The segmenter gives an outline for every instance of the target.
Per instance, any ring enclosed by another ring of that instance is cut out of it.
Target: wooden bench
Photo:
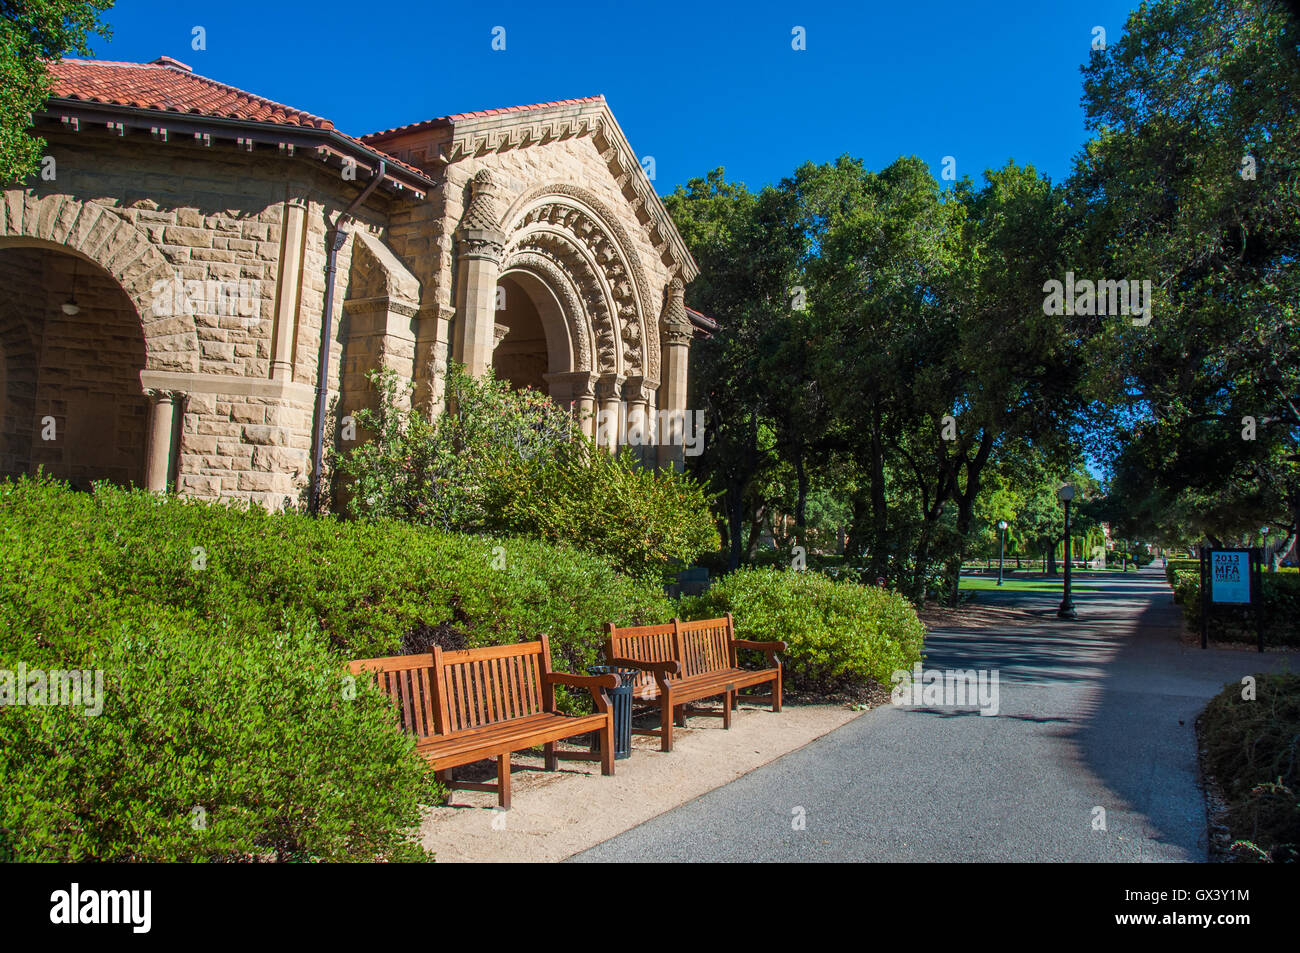
[[[724,728],[730,728],[733,707],[741,700],[740,690],[771,682],[770,694],[744,696],[743,700],[770,703],[774,712],[781,711],[782,687],[781,665],[775,654],[787,650],[786,642],[758,642],[735,638],[733,618],[729,612],[724,618],[685,622],[675,619],[670,624],[617,628],[611,623],[606,624],[606,655],[610,664],[640,670],[633,687],[633,701],[651,702],[660,706],[660,729],[632,729],[637,733],[660,737],[662,751],[672,751],[674,723],[684,728],[687,715],[722,716]],[[737,649],[751,649],[767,653],[768,667],[756,670],[738,667]],[[689,707],[690,702],[721,695],[722,711]]]
[[[352,674],[373,673],[381,687],[396,704],[403,727],[417,736],[417,749],[447,788],[496,791],[501,808],[510,808],[510,753],[543,745],[546,770],[555,771],[558,759],[600,760],[604,776],[614,775],[613,721],[607,698],[601,690],[619,687],[618,675],[582,676],[552,672],[548,640],[543,636],[532,642],[459,651],[444,651],[435,646],[430,654],[364,659],[348,663]],[[557,684],[590,690],[598,713],[575,717],[555,712],[554,689]],[[489,758],[497,759],[497,783],[454,781],[453,768]],[[596,731],[600,753],[556,751],[556,741]]]

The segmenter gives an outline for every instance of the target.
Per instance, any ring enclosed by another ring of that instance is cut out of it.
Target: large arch
[[[0,247],[0,278],[11,291],[0,302],[0,477],[35,473],[38,469],[86,490],[97,479],[141,487],[146,481],[147,452],[152,422],[150,397],[140,388],[140,374],[147,362],[145,338],[135,305],[109,273],[83,257],[49,244],[10,245]]]
[[[591,191],[566,183],[549,183],[529,189],[516,198],[501,218],[506,239],[505,265],[512,254],[522,251],[549,252],[561,267],[572,268],[582,298],[589,303],[588,313],[601,349],[614,348],[613,356],[602,353],[598,371],[658,380],[659,348],[647,277],[632,240],[618,219]]]
[[[196,373],[199,369],[199,345],[194,316],[169,306],[171,284],[180,278],[177,270],[154,245],[147,233],[130,220],[122,210],[87,202],[63,194],[35,195],[31,191],[9,190],[0,206],[0,247],[34,247],[73,255],[100,268],[114,280],[131,302],[141,323],[147,354],[146,369]]]

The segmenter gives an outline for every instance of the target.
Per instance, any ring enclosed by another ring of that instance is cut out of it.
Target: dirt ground
[[[781,713],[746,705],[734,716],[731,730],[723,730],[720,718],[689,717],[687,729],[676,729],[672,753],[660,752],[658,738],[634,735],[632,757],[617,761],[615,777],[601,777],[598,762],[561,761],[557,772],[544,772],[540,754],[520,753],[512,758],[512,810],[497,811],[495,793],[468,791],[452,791],[452,806],[429,809],[421,826],[422,842],[443,862],[557,862],[704,794],[806,744],[863,714],[847,705],[803,705],[786,703]]]

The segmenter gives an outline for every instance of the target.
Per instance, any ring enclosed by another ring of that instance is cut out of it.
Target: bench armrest
[[[609,713],[609,700],[603,690],[614,689],[621,685],[621,677],[614,673],[595,676],[588,676],[552,672],[543,674],[543,685],[548,697],[547,710],[553,710],[553,688],[556,684],[576,688],[584,688],[589,691],[597,711],[603,714]]]
[[[610,665],[633,668],[653,673],[657,676],[662,675],[679,675],[682,664],[676,660],[668,660],[656,662],[652,662],[621,658],[610,658]]]
[[[785,641],[757,641],[742,639],[733,639],[733,643],[737,648],[761,651],[770,653],[779,652],[785,652],[789,646]]]
[[[587,676],[564,673],[552,673],[543,674],[544,680],[552,685],[557,684],[577,688],[586,688],[594,692],[599,688],[613,689],[619,687],[621,680],[617,674],[613,673],[595,676]]]

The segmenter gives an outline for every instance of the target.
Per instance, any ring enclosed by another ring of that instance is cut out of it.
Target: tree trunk
[[[739,489],[733,486],[727,496],[727,514],[729,543],[728,564],[728,571],[733,571],[739,567],[742,554],[743,538],[744,506]]]
[[[873,404],[871,451],[871,497],[874,537],[872,541],[870,566],[873,578],[886,575],[884,563],[885,553],[885,541],[888,529],[887,501],[885,495],[885,474],[882,427],[882,417],[879,398],[877,397]]]
[[[809,491],[809,481],[802,453],[795,454],[795,467],[797,482],[797,497],[795,511],[795,536],[798,544],[806,546],[806,504]]]

